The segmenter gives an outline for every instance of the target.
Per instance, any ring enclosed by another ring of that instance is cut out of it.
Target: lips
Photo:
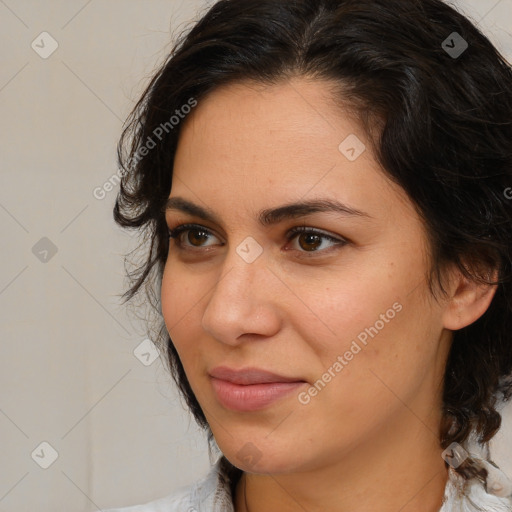
[[[219,366],[210,371],[210,375],[215,378],[240,385],[248,385],[272,383],[306,382],[303,379],[283,376],[278,374],[257,368],[252,367],[239,370],[235,370],[224,366]]]
[[[299,378],[288,377],[257,368],[247,368],[240,370],[236,370],[226,367],[217,367],[210,371],[211,385],[220,405],[230,410],[241,412],[252,412],[264,409],[278,401],[291,396],[293,391],[297,391],[307,383]]]

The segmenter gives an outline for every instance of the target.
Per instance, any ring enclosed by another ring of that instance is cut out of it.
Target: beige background
[[[0,39],[2,50],[0,73],[0,152],[1,156],[0,225],[2,236],[0,287],[2,354],[0,361],[0,512],[85,512],[110,507],[141,503],[163,496],[207,473],[209,462],[206,440],[182,405],[159,359],[146,366],[132,353],[144,339],[143,329],[121,305],[118,297],[124,286],[123,255],[134,246],[134,239],[114,225],[111,212],[117,188],[100,201],[92,193],[115,173],[115,146],[125,118],[153,70],[170,49],[170,28],[176,35],[207,6],[205,0],[66,0],[0,0]],[[512,61],[512,0],[470,0],[458,4]],[[495,459],[512,476],[512,413],[508,406],[505,424],[493,446]],[[46,30],[59,46],[47,59],[39,56],[53,44],[47,36],[37,37]],[[49,443],[59,456],[46,470],[39,466],[51,461],[52,449],[41,442]]]

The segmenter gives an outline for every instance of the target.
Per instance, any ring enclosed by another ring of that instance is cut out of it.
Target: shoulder
[[[453,467],[449,467],[449,478],[445,490],[443,505],[439,512],[480,512],[484,511],[495,512],[512,512],[512,482],[508,477],[490,458],[488,443],[480,444],[473,433],[463,449],[458,445],[459,456],[462,455],[462,459],[470,459],[475,476],[466,479],[457,473]]]
[[[185,508],[190,500],[195,484],[184,488],[181,488],[168,496],[143,504],[130,506],[121,508],[104,509],[100,512],[174,512],[176,511],[185,512],[189,509]],[[194,509],[190,504],[190,512]]]
[[[504,496],[499,493],[495,494],[494,491],[488,488],[487,484],[474,479],[467,480],[457,475],[453,468],[449,468],[450,476],[446,487],[444,499],[440,512],[512,512],[512,500],[510,496]]]
[[[190,485],[181,487],[172,493],[162,498],[142,504],[120,508],[103,509],[101,512],[195,512],[199,510],[217,512],[234,512],[232,493],[232,481],[242,473],[232,466],[225,457],[221,457],[206,476]]]

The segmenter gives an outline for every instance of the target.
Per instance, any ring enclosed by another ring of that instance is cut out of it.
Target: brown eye
[[[201,246],[201,243],[206,241],[208,239],[208,235],[206,231],[197,229],[190,229],[192,230],[187,230],[188,236],[187,234],[187,239],[192,245],[196,246]]]
[[[287,235],[288,242],[296,238],[298,241],[298,248],[293,249],[301,256],[307,257],[330,252],[346,245],[348,241],[342,238],[338,238],[317,230],[303,226],[292,229]],[[198,251],[214,246],[216,244],[205,244],[211,237],[216,238],[214,234],[209,230],[199,225],[189,224],[185,224],[172,229],[168,229],[169,239],[175,239],[176,246],[181,250]],[[331,246],[323,247],[324,242],[331,242]]]
[[[302,226],[292,229],[288,236],[289,240],[297,239],[299,248],[298,251],[306,253],[325,252],[329,252],[333,249],[346,245],[348,243],[345,239],[337,238],[316,230]],[[332,242],[332,246],[325,248],[321,247],[324,241]]]
[[[322,237],[318,235],[314,234],[302,233],[298,237],[300,247],[305,250],[309,250],[316,251],[320,245],[322,241]]]
[[[177,247],[195,247],[199,248],[208,246],[203,243],[213,236],[211,232],[202,226],[184,224],[186,225],[181,225],[173,229],[168,229],[169,239],[175,239]],[[186,238],[187,243],[183,242]]]

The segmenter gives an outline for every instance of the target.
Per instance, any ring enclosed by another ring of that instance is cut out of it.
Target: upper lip
[[[212,377],[242,385],[247,385],[264,383],[283,382],[305,382],[299,378],[282,376],[259,368],[249,367],[237,370],[224,366],[220,366],[212,369],[209,373]]]

